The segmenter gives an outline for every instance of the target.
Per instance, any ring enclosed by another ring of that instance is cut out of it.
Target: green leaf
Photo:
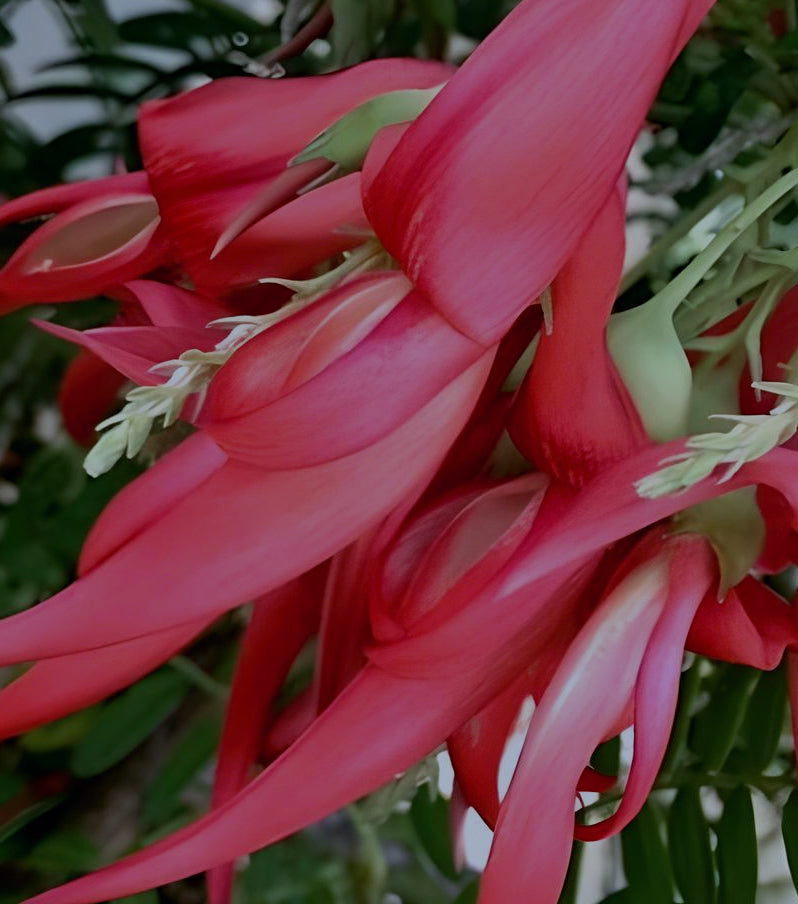
[[[85,53],[52,61],[40,67],[39,71],[44,72],[57,69],[77,67],[86,68],[103,72],[108,71],[128,71],[139,72],[159,77],[165,74],[164,70],[150,62],[122,54]]]
[[[710,702],[694,719],[691,731],[690,748],[699,757],[707,771],[719,771],[723,766],[733,746],[745,715],[747,705],[754,691],[760,672],[754,669],[740,666],[720,667],[715,686],[709,688]]]
[[[76,5],[75,18],[76,26],[85,36],[92,47],[102,51],[107,51],[119,40],[116,25],[107,8],[105,0],[82,0]]]
[[[209,49],[214,38],[218,38],[219,30],[218,24],[206,17],[201,17],[193,12],[165,12],[144,15],[127,19],[119,24],[119,33],[122,40],[128,43],[161,46],[185,50],[194,53],[199,49]]]
[[[668,837],[671,860],[676,884],[686,904],[713,904],[716,894],[715,871],[709,829],[700,800],[700,793],[698,787],[687,787],[679,791],[670,808],[668,820]]]
[[[449,878],[455,879],[459,875],[454,862],[450,839],[448,808],[448,802],[442,797],[436,794],[433,799],[431,785],[427,784],[420,787],[413,800],[410,812],[411,820],[425,851],[438,869]]]
[[[455,0],[415,0],[415,5],[422,20],[433,23],[448,32],[455,31],[457,23],[457,9]]]
[[[617,736],[605,742],[598,747],[591,758],[590,765],[598,771],[606,775],[617,776],[620,768],[620,736]]]
[[[14,44],[14,35],[7,26],[0,20],[0,47],[8,47]]]
[[[791,877],[796,890],[798,891],[798,789],[792,791],[783,811],[782,818],[782,834]]]
[[[719,133],[726,122],[732,107],[739,98],[752,78],[760,69],[760,65],[742,48],[735,48],[728,53],[728,57],[722,65],[708,76],[696,81],[696,90],[690,99],[690,113],[678,129],[681,146],[691,154],[698,154],[706,150]]]
[[[638,900],[635,896],[635,893],[629,888],[625,888],[612,893],[600,901],[599,904],[634,904]]]
[[[662,838],[660,817],[651,802],[645,804],[638,815],[623,832],[621,836],[624,870],[629,886],[630,892],[646,891],[648,904],[670,904],[673,900],[673,884],[668,853]]]
[[[123,898],[117,899],[112,904],[159,904],[159,897],[157,891],[151,890],[135,895]]]
[[[783,669],[779,668],[771,672],[762,672],[751,698],[740,733],[743,746],[741,753],[742,765],[741,771],[758,774],[764,771],[776,755],[784,725],[785,711],[787,703],[787,687]]]
[[[33,753],[44,753],[76,745],[87,733],[98,716],[98,707],[92,707],[72,714],[56,721],[41,726],[22,736],[19,741],[19,745],[24,749]]]
[[[171,669],[162,669],[143,679],[105,706],[89,732],[74,749],[70,764],[72,770],[78,777],[89,777],[99,774],[122,760],[146,739],[175,709],[187,692],[189,685],[186,679]]]
[[[341,67],[361,62],[371,56],[382,36],[386,26],[395,9],[395,0],[331,0],[334,22],[330,34],[335,65]]]
[[[210,14],[227,24],[244,32],[256,34],[263,29],[263,25],[256,19],[252,17],[232,3],[224,2],[224,0],[189,0],[190,4],[196,9]]]
[[[456,0],[457,24],[457,30],[470,37],[480,40],[487,36],[511,10],[517,4],[518,0],[494,0],[490,3],[483,0]]]
[[[142,811],[142,818],[147,826],[155,826],[172,817],[180,808],[180,795],[195,776],[212,758],[217,746],[221,727],[219,716],[215,714],[197,720],[185,732],[173,749],[159,772],[145,793]]]
[[[558,904],[576,904],[579,895],[579,891],[581,872],[581,865],[585,844],[575,840],[573,844],[567,872]]]
[[[131,95],[106,85],[81,85],[51,84],[34,88],[14,94],[8,101],[28,100],[42,98],[84,98],[114,100],[123,103],[129,103],[132,99]]]
[[[54,808],[63,801],[65,795],[55,795],[30,806],[0,827],[0,844],[10,838],[26,826]]]
[[[80,873],[90,871],[98,865],[100,852],[90,837],[70,827],[51,834],[35,846],[24,862],[29,866],[47,873]]]
[[[17,774],[8,772],[9,773],[0,773],[0,804],[7,802],[24,789],[25,783],[23,779]]]
[[[755,904],[758,866],[757,841],[751,795],[748,788],[741,786],[733,791],[726,800],[722,817],[716,828],[717,842],[717,860],[719,879],[719,904]]]
[[[477,904],[480,884],[478,879],[472,882],[464,888],[454,901],[453,904]]]

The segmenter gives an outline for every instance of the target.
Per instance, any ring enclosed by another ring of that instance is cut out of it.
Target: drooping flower
[[[92,651],[128,651],[105,687],[136,678],[138,663],[165,656],[223,610],[258,596],[258,611],[282,612],[279,589],[337,553],[353,565],[384,518],[394,526],[424,491],[474,409],[491,375],[498,341],[553,279],[612,192],[632,141],[663,72],[710,3],[685,1],[656,8],[629,0],[603,5],[528,0],[447,84],[413,125],[395,124],[366,141],[353,175],[294,196],[332,162],[316,146],[295,168],[284,166],[297,147],[280,148],[279,164],[254,171],[225,163],[235,177],[218,192],[165,104],[151,115],[167,137],[166,152],[144,146],[151,186],[175,264],[207,295],[244,306],[244,292],[262,276],[292,276],[348,248],[344,269],[322,280],[323,287],[275,312],[278,296],[269,290],[269,309],[245,310],[220,342],[190,343],[153,377],[149,366],[165,363],[153,351],[178,338],[165,324],[112,328],[80,339],[143,383],[92,460],[101,464],[139,445],[154,416],[185,417],[200,429],[111,503],[85,546],[80,580],[51,600],[0,625],[0,662],[47,658],[28,673],[44,681],[71,668],[78,677],[59,708],[92,699]],[[342,646],[333,593],[321,621],[325,643],[315,718],[261,776],[239,790],[255,740],[232,711],[214,812],[195,826],[107,871],[41,897],[42,902],[97,901],[214,866],[283,836],[387,781],[480,713],[552,644],[564,654],[585,613],[587,587],[608,546],[672,514],[671,501],[639,501],[629,483],[654,461],[642,453],[591,481],[583,497],[536,474],[508,487],[455,494],[433,520],[444,530],[444,544],[400,558],[397,581],[372,602],[369,659]],[[367,216],[353,225],[372,229],[402,268],[394,271],[380,248],[363,250],[362,236],[333,231],[358,216],[362,188]],[[574,59],[591,61],[556,102],[549,100],[553,76]],[[636,641],[642,651],[656,630],[667,594],[659,587]],[[204,116],[203,93],[195,92],[173,106],[174,118]],[[325,754],[340,773],[337,783],[308,780]],[[558,688],[559,664],[550,659],[535,680]],[[588,538],[576,524],[586,513],[607,523]],[[291,624],[294,640],[313,628],[313,612]],[[652,558],[658,577],[671,568],[670,548]],[[381,533],[379,551],[404,550],[405,532],[393,546]],[[37,272],[22,274],[50,293],[53,282]],[[210,882],[223,898],[229,877],[219,871]],[[531,173],[536,184],[520,192],[515,173]],[[716,492],[703,484],[690,492],[695,502]],[[228,88],[210,86],[205,95],[227,100]],[[258,647],[262,621],[256,616],[249,638]],[[614,612],[616,598],[609,589],[601,611]],[[296,778],[307,787],[301,801],[292,793]],[[674,542],[672,557],[678,559],[687,540]],[[26,696],[22,685],[15,710],[18,719]],[[101,280],[122,279],[111,267]],[[89,280],[93,260],[78,275]],[[363,629],[365,605],[354,622]],[[457,449],[461,466],[471,453]],[[479,169],[490,158],[489,179]],[[552,865],[552,889],[561,865]]]

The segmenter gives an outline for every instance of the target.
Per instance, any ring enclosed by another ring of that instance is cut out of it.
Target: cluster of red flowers
[[[208,870],[211,904],[229,900],[233,859],[292,833],[380,786],[446,741],[454,765],[457,794],[497,830],[479,901],[557,901],[574,836],[589,840],[618,832],[637,813],[657,776],[673,719],[684,649],[769,670],[798,643],[794,610],[760,580],[797,559],[798,467],[789,444],[739,461],[720,483],[721,453],[678,493],[638,492],[668,458],[697,467],[685,438],[692,397],[689,359],[658,321],[653,335],[638,329],[644,318],[610,321],[624,260],[625,160],[667,69],[709,9],[712,0],[524,0],[460,69],[415,60],[381,60],[326,76],[290,80],[225,79],[142,109],[138,124],[145,171],[41,191],[0,207],[0,223],[51,214],[0,271],[2,308],[106,294],[120,301],[117,322],[82,333],[44,325],[84,347],[62,386],[65,421],[82,438],[105,416],[124,381],[137,384],[87,460],[94,474],[140,449],[156,419],[189,421],[196,430],[111,501],[85,544],[76,582],[50,600],[0,623],[0,663],[37,662],[0,694],[0,732],[7,737],[96,701],[162,663],[230,608],[255,600],[233,684],[209,815],[136,855],[34,899],[38,904],[91,904]],[[636,732],[631,770],[618,812],[600,824],[574,825],[578,790],[606,791],[616,781],[587,767],[595,746],[632,724]],[[762,334],[763,375],[775,381],[798,346],[798,294],[785,295]],[[496,770],[521,702],[531,695],[537,703],[509,793],[499,802]],[[300,648],[318,634],[318,654],[312,687],[276,718],[272,704]],[[775,394],[753,391],[741,365],[738,411],[767,419]],[[652,375],[651,343],[667,350],[672,370]]]

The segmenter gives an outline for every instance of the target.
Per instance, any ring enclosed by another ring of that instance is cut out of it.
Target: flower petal
[[[0,227],[11,223],[60,212],[76,204],[106,195],[143,194],[149,189],[148,181],[146,172],[140,171],[45,188],[6,202],[0,205]]]
[[[125,382],[125,377],[91,351],[83,350],[70,362],[61,380],[58,397],[59,406],[66,430],[77,443],[86,446],[92,445],[96,438],[95,426],[107,416],[118,400],[120,391]]]
[[[205,484],[227,462],[227,457],[209,437],[199,433],[188,438],[133,482],[124,487],[107,505],[92,528],[81,551],[78,566],[78,574],[83,575],[95,568],[167,514],[176,505]]]
[[[542,331],[533,362],[518,395],[511,418],[510,432],[517,446],[544,471],[580,487],[600,469],[650,442],[633,402],[612,361],[606,343],[606,325],[615,301],[624,260],[625,242],[625,190],[614,191],[552,284],[552,332]]]
[[[402,298],[407,285],[403,278],[381,274],[345,286],[327,302],[333,309],[318,323],[326,308],[307,310],[308,318],[297,315],[248,342],[222,369],[211,384],[199,423],[232,457],[264,467],[279,469],[311,466],[329,458],[352,453],[376,441],[407,418],[473,362],[486,354],[483,348],[456,331],[416,292]],[[316,318],[312,331],[306,327]]]
[[[0,739],[12,737],[91,705],[130,684],[160,665],[186,646],[211,623],[207,619],[96,650],[42,660],[0,691]]]
[[[623,714],[650,638],[666,603],[669,554],[661,552],[646,560],[644,549],[638,562],[607,596],[569,648],[534,713],[518,765],[500,813],[494,843],[481,886],[480,901],[487,904],[518,898],[553,904],[558,899],[570,855],[574,822],[574,800],[576,785],[596,746],[615,727]]]
[[[98,294],[107,288],[146,273],[165,261],[167,248],[159,225],[158,204],[149,194],[119,194],[94,197],[72,206],[52,218],[32,234],[15,252],[0,272],[0,310],[6,312],[30,302],[67,301]]]
[[[162,384],[165,378],[151,372],[154,365],[176,358],[185,350],[195,348],[205,351],[212,350],[214,346],[224,335],[217,330],[189,329],[184,327],[112,326],[80,331],[46,321],[34,320],[35,324],[48,333],[86,348],[120,373],[141,386]]]
[[[519,4],[469,58],[407,132],[373,184],[366,199],[366,211],[382,242],[414,282],[458,329],[484,342],[493,342],[504,333],[521,310],[534,301],[551,281],[613,188],[662,77],[712,0],[676,0],[652,5],[644,0],[615,0],[601,4],[588,0],[540,0]],[[478,261],[478,267],[463,267],[463,261]]]
[[[468,673],[457,678],[425,682],[399,679],[368,666],[313,723],[292,747],[228,803],[166,839],[111,866],[29,900],[28,904],[92,904],[132,893],[184,877],[279,840],[387,782],[426,755],[493,690]],[[404,729],[412,722],[413,731]]]
[[[257,760],[261,738],[273,714],[274,701],[296,656],[318,624],[319,608],[326,567],[322,567],[292,581],[255,602],[251,618],[245,633],[230,693],[214,778],[212,806],[218,808],[228,802],[249,782],[251,769]],[[233,875],[233,862],[210,871],[207,877],[208,904],[229,904]]]
[[[160,327],[169,327],[201,330],[213,321],[231,315],[234,311],[216,301],[210,300],[195,292],[191,292],[172,285],[152,280],[139,279],[128,282],[114,290],[114,298],[139,305],[153,325]]]
[[[134,482],[123,495],[140,513],[129,519],[124,512],[113,543],[106,542],[105,551],[132,529],[144,528],[71,586],[42,604],[0,622],[0,662],[6,663],[53,656],[103,646],[220,613],[279,586],[334,554],[376,523],[407,496],[427,484],[472,409],[492,362],[488,353],[400,427],[360,453],[307,469],[269,473],[231,460],[168,509],[160,501],[140,500],[152,481]],[[164,513],[145,527],[139,516],[151,506]]]
[[[334,121],[377,94],[400,89],[430,87],[448,78],[452,69],[440,63],[398,59],[373,61],[354,68],[323,76],[281,80],[244,78],[221,79],[169,100],[146,104],[139,115],[139,134],[144,162],[166,226],[186,269],[202,284],[207,264],[220,235],[258,190],[286,171],[287,162]],[[279,204],[295,196],[298,186],[294,185],[287,197],[276,199]]]
[[[779,595],[750,575],[729,592],[722,603],[710,594],[702,603],[693,621],[687,640],[688,649],[711,658],[747,665],[770,671],[780,663],[787,648],[798,646],[798,625],[793,607],[787,604]]]
[[[667,747],[677,703],[685,640],[696,610],[706,594],[713,590],[717,580],[718,562],[706,538],[695,536],[683,536],[666,540],[665,545],[672,553],[668,575],[668,594],[664,611],[655,628],[644,654],[636,684],[634,714],[635,730],[634,753],[630,773],[619,808],[612,816],[597,824],[576,827],[575,836],[582,840],[593,840],[607,837],[620,831],[637,815],[652,788]]]

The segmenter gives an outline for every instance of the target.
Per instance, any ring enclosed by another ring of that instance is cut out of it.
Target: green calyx
[[[634,402],[647,433],[655,442],[664,442],[685,434],[687,430],[692,384],[692,375],[688,360],[674,328],[671,311],[665,306],[648,304],[614,315],[610,318],[607,328],[607,346],[614,363]]]
[[[443,84],[431,88],[399,90],[376,96],[343,116],[315,138],[291,161],[292,165],[319,159],[327,159],[346,172],[354,172],[361,168],[370,147],[378,132],[387,126],[415,120],[425,109],[442,88]]]
[[[705,536],[710,542],[718,558],[720,577],[718,597],[722,601],[730,589],[740,582],[754,566],[764,547],[766,530],[764,519],[756,502],[756,488],[746,487],[696,505],[674,516],[673,525],[675,533],[696,533]]]

